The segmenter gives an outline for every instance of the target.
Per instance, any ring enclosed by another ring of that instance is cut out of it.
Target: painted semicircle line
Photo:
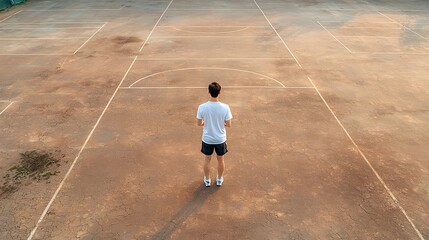
[[[269,79],[275,82],[284,88],[285,88],[285,85],[273,78],[260,73],[255,72],[251,71],[238,69],[230,68],[207,67],[206,67],[196,67],[192,68],[187,68],[173,69],[159,72],[155,73],[149,75],[144,77],[137,80],[128,87],[129,88],[134,87],[132,86],[143,80],[157,75],[165,73],[181,71],[194,70],[225,70],[241,72],[254,74],[255,75],[261,76],[265,78]]]
[[[249,28],[249,26],[245,27],[244,27],[240,29],[228,31],[216,32],[212,32],[196,31],[185,30],[175,27],[172,28],[178,31],[186,32],[191,33],[222,33],[220,34],[227,33],[231,33],[243,31]]]

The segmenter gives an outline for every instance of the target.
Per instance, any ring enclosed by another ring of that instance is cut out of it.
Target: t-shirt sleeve
[[[197,117],[196,115],[197,119],[202,119],[202,108],[203,107],[199,106],[197,112]]]
[[[232,119],[233,118],[232,115],[231,111],[228,105],[227,107],[227,112],[225,120],[228,121]]]

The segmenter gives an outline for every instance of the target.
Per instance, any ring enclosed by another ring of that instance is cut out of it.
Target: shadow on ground
[[[212,187],[208,188],[201,184],[194,192],[191,199],[166,223],[163,228],[153,235],[152,239],[157,240],[168,239],[177,228],[181,226],[184,221],[193,213],[198,211],[205,203],[209,196],[213,194],[219,190],[219,187]]]

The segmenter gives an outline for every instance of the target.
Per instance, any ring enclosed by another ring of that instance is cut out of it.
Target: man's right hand
[[[225,126],[227,127],[231,127],[232,122],[230,121],[232,120],[229,120],[225,121]]]
[[[204,126],[204,122],[203,119],[197,119],[197,126]]]

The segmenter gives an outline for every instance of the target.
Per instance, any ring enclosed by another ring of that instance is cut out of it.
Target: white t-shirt
[[[202,141],[208,144],[220,144],[226,141],[226,136],[225,121],[232,120],[232,115],[230,109],[228,105],[220,102],[213,102],[209,101],[198,106],[197,119],[202,119],[204,122]]]

